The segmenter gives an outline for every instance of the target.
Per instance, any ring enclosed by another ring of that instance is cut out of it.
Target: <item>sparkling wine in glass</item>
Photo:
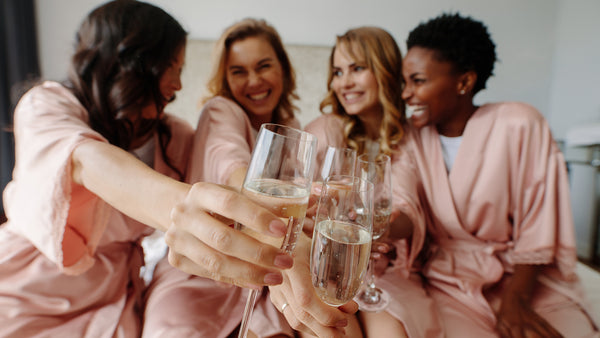
[[[236,228],[264,242],[279,248],[288,253],[292,252],[295,246],[297,237],[301,233],[309,197],[314,169],[317,138],[311,134],[286,126],[268,123],[261,126],[242,189],[242,194],[268,209],[281,218],[288,226],[286,236],[282,239],[277,239],[257,232],[240,224],[236,224]],[[246,337],[249,323],[258,293],[258,290],[250,290],[243,317],[238,337]]]
[[[374,184],[374,203],[373,216],[374,218],[372,236],[374,242],[386,233],[389,228],[392,208],[391,164],[390,156],[383,154],[378,154],[375,156],[368,154],[361,154],[357,160],[357,176],[367,180]],[[377,288],[375,284],[374,265],[372,258],[369,263],[366,286],[361,291],[355,299],[359,305],[360,311],[378,312],[386,308],[389,302],[389,295],[384,290]]]
[[[327,178],[324,183],[318,206],[315,229],[312,237],[310,267],[313,286],[318,296],[326,303],[333,306],[338,306],[346,303],[354,298],[361,286],[367,269],[371,248],[373,214],[373,183],[353,176],[334,175]]]

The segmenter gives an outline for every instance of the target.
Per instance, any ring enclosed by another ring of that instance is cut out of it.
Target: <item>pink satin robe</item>
[[[573,223],[570,209],[568,181],[564,159],[555,143],[545,120],[533,107],[519,103],[501,103],[481,106],[468,122],[452,170],[448,174],[444,163],[439,137],[435,128],[425,127],[418,131],[407,126],[404,144],[392,157],[394,207],[409,216],[415,226],[412,239],[397,242],[398,260],[377,281],[377,286],[386,290],[392,295],[392,301],[386,311],[403,323],[410,337],[495,337],[495,311],[499,305],[501,292],[515,264],[548,264],[540,274],[532,305],[537,312],[567,337],[596,337],[600,335],[589,314],[588,306],[575,273],[576,260]],[[416,259],[421,250],[426,250],[428,259],[422,268]],[[306,131],[333,133],[328,128],[308,125]],[[336,140],[336,136],[326,135],[327,140]],[[426,232],[430,243],[424,247]]]
[[[143,254],[140,244],[142,237],[152,233],[153,229],[127,217],[81,186],[72,182],[70,155],[74,148],[85,142],[108,142],[88,126],[88,114],[71,92],[58,83],[46,82],[25,94],[15,111],[16,164],[12,180],[4,191],[4,202],[9,221],[0,227],[0,337],[139,337],[144,330],[144,336],[176,337],[215,336],[227,314],[214,311],[214,304],[227,304],[227,295],[220,297],[212,293],[195,292],[192,299],[188,290],[174,288],[172,275],[189,277],[162,260],[148,289],[138,274],[143,262]],[[167,123],[173,135],[166,151],[175,166],[185,175],[192,143],[193,128],[181,119],[168,115]],[[156,137],[154,170],[179,180],[178,175],[163,162]],[[67,232],[75,239],[70,245],[82,249],[85,254],[81,257],[64,257],[69,251],[62,239]],[[204,303],[203,311],[179,316],[189,303]],[[76,264],[66,267],[62,264],[66,260],[75,260]]]
[[[227,98],[218,96],[207,101],[202,110],[194,137],[193,154],[190,164],[188,181],[193,183],[200,181],[226,184],[228,179],[235,170],[249,166],[258,131],[252,127],[249,117],[237,103]],[[266,287],[258,299],[248,328],[260,337],[266,337],[278,334],[286,334],[293,337],[293,331],[286,321],[269,299]],[[232,288],[237,298],[237,302],[229,313],[228,325],[234,327],[240,324],[247,297],[248,290],[239,288]],[[294,118],[287,125],[299,129],[300,123]],[[223,287],[215,285],[216,290]]]

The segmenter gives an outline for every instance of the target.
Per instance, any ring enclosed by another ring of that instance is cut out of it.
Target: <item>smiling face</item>
[[[436,59],[434,50],[418,47],[411,47],[403,61],[403,76],[405,83],[405,87],[402,93],[402,98],[406,101],[407,109],[407,119],[411,113],[410,121],[417,129],[427,125],[436,125],[439,131],[444,135],[452,127],[454,120],[458,115],[459,109],[459,102],[461,95],[461,74],[455,71],[453,65],[448,62],[443,62]]]
[[[249,37],[231,44],[226,60],[226,79],[233,97],[244,109],[251,119],[258,119],[264,122],[269,122],[280,100],[283,90],[283,73],[281,65],[274,50],[267,40],[260,37]]]
[[[347,114],[362,117],[380,114],[382,110],[379,102],[378,91],[378,85],[374,74],[365,61],[358,60],[354,60],[343,45],[338,45],[334,51],[333,60],[331,87],[335,93],[337,98],[340,102]]]

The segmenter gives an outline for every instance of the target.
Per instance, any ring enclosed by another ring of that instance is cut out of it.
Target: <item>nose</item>
[[[354,84],[354,80],[351,74],[348,74],[348,72],[344,72],[341,76],[341,83],[344,88],[348,88],[353,86]]]
[[[255,85],[257,85],[261,83],[261,75],[256,72],[249,72],[248,77],[248,86],[251,87]]]
[[[405,101],[406,101],[412,96],[413,90],[411,85],[405,84],[401,94],[402,99]]]
[[[182,89],[182,85],[181,76],[179,75],[177,75],[172,83],[173,89],[176,91],[178,91]]]

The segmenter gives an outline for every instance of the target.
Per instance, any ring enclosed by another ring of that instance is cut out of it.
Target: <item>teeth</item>
[[[269,93],[269,91],[267,91],[257,94],[248,95],[250,99],[255,100],[261,100],[267,97]]]
[[[421,106],[414,106],[406,105],[406,109],[405,110],[407,119],[408,118],[412,118],[410,117],[415,116],[417,117],[421,115],[425,112],[426,108],[427,107]]]
[[[350,94],[346,94],[343,96],[347,99],[345,100],[352,100],[357,98],[361,95],[357,93],[351,93]]]

